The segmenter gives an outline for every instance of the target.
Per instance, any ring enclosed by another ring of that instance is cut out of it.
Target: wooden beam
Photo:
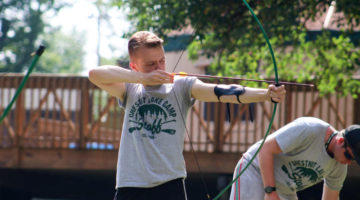
[[[0,152],[0,168],[12,168],[35,169],[66,169],[89,170],[115,170],[117,162],[117,151],[93,150],[69,150],[65,149],[61,150],[47,149],[24,149],[19,152],[20,165],[16,167],[16,150],[8,149],[2,149]]]
[[[355,100],[354,98],[353,105],[354,109],[352,110],[354,110],[353,115],[353,120],[354,118],[353,124],[360,124],[360,112],[356,112],[354,111],[359,111],[360,109],[360,94],[358,94],[358,96]]]
[[[346,123],[344,119],[339,111],[339,108],[334,104],[330,98],[328,98],[328,100],[330,107],[334,112],[337,119],[337,121],[341,123],[342,127],[346,127]]]
[[[18,148],[10,148],[8,149],[1,149],[0,152],[0,168],[17,168],[18,164],[19,164],[18,155]]]
[[[93,150],[66,150],[34,149],[19,150],[14,148],[15,149],[0,149],[0,168],[10,168],[33,169],[50,169],[73,170],[116,170],[117,158],[117,151]],[[242,155],[239,153],[215,153],[197,152],[195,156],[192,152],[185,152],[184,156],[188,173],[221,173],[232,174],[235,167],[238,161]],[[348,172],[348,176],[358,178],[360,178],[360,166],[353,162],[349,167]],[[196,162],[199,163],[200,171],[199,169]],[[18,159],[21,159],[20,163]],[[197,161],[195,159],[196,156]]]
[[[199,111],[195,105],[194,107],[193,105],[192,110],[196,116],[197,116],[200,123],[200,126],[203,127],[206,133],[208,138],[210,139],[208,140],[214,141],[214,139],[212,135],[210,134],[209,133],[209,129],[208,125],[202,117]]]
[[[34,169],[65,169],[88,170],[116,170],[118,152],[115,150],[71,150],[61,149],[57,150],[47,149],[23,149],[19,153],[17,149],[2,149],[0,152],[0,168],[11,168]],[[187,173],[232,173],[237,163],[241,156],[239,153],[211,153],[201,152],[195,153],[200,166],[200,171],[199,171],[193,152],[185,152],[184,156],[186,163]],[[19,155],[20,162],[20,165],[18,165],[17,155]]]
[[[232,174],[238,161],[241,157],[243,155],[239,153],[214,153],[198,152],[197,151],[195,155],[191,152],[186,152],[185,151],[184,156],[186,163],[187,172],[190,173],[230,173]],[[197,160],[199,164],[200,170],[199,169],[196,163],[195,157],[196,155]]]

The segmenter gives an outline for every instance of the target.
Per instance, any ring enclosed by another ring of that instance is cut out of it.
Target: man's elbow
[[[89,69],[88,76],[89,80],[94,83],[98,82],[97,80],[99,79],[100,75],[99,70],[97,69],[91,69],[90,71]]]

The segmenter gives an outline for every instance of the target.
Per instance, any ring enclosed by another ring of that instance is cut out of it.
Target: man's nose
[[[163,64],[160,62],[156,62],[156,69],[162,69],[163,68]]]

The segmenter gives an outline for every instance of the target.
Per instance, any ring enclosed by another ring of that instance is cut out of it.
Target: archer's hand
[[[276,86],[271,84],[270,86],[269,84],[267,95],[269,100],[275,102],[279,103],[283,101],[285,97],[286,92],[285,87],[286,86],[282,85],[277,87]]]
[[[265,192],[265,195],[264,200],[280,200],[280,199],[276,191],[271,192],[273,193],[267,194]]]
[[[144,85],[158,85],[168,83],[173,83],[173,75],[162,70],[157,70],[147,73],[142,73],[141,83]]]

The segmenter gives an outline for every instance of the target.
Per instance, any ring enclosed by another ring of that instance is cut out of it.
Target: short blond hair
[[[147,47],[149,48],[162,47],[163,41],[163,40],[158,37],[158,36],[151,32],[145,31],[140,31],[135,33],[131,36],[131,37],[128,43],[128,51],[130,58],[133,56],[140,47]]]

